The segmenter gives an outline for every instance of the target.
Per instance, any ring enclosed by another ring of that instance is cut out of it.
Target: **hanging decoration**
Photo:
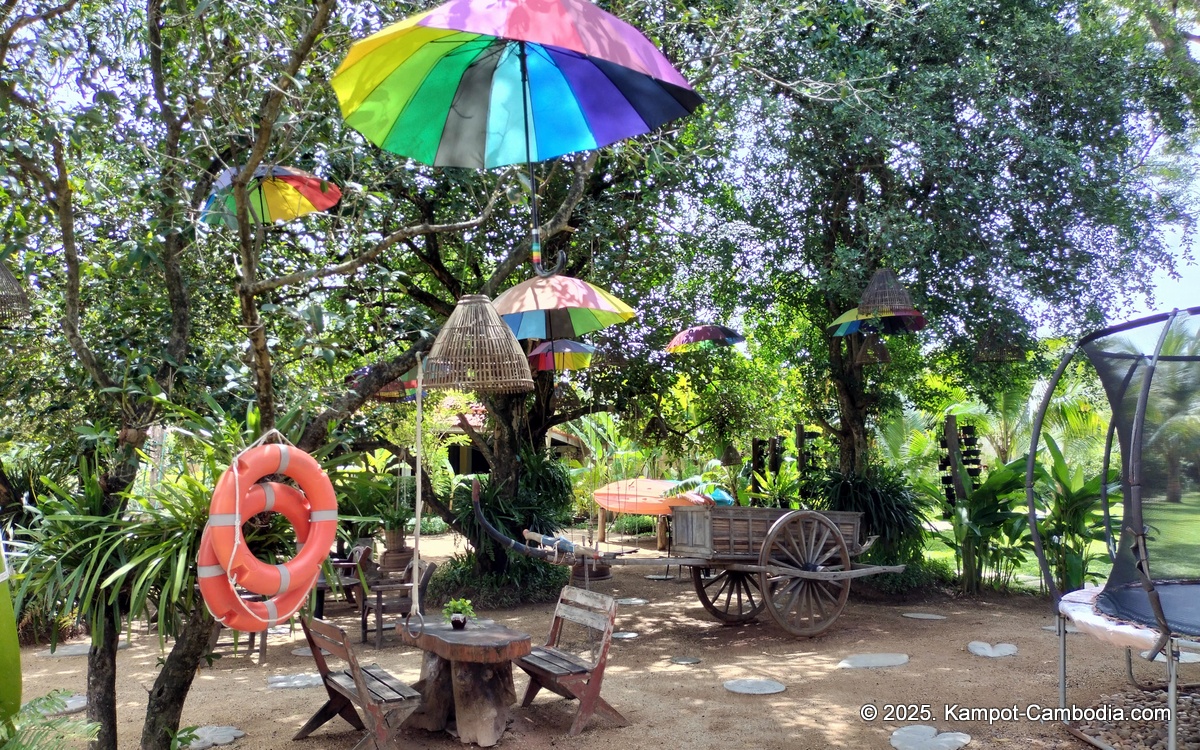
[[[537,339],[542,340],[569,339],[632,319],[637,314],[629,305],[601,288],[573,277],[556,275],[549,277],[535,277],[513,287],[501,294],[494,303],[496,310],[518,339]]]
[[[287,221],[315,212],[325,211],[337,204],[341,197],[341,190],[331,182],[304,171],[284,166],[259,166],[247,186],[247,199],[252,221],[262,224],[269,224],[279,221]],[[232,181],[240,171],[241,167],[230,167],[219,175],[201,213],[201,222],[212,225],[224,225],[236,229],[237,220]]]
[[[537,201],[538,187],[532,163],[601,147],[654,130],[695,110],[703,101],[653,44],[633,27],[586,0],[455,0],[409,17],[353,44],[331,80],[346,122],[378,147],[430,165],[482,169],[525,163],[529,175],[532,235],[531,258],[539,277],[560,271],[566,256],[560,251],[555,268],[543,270]]]

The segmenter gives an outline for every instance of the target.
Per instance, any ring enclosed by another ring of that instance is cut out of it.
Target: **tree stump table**
[[[397,623],[397,630],[403,642],[424,651],[421,678],[413,687],[422,694],[422,705],[405,721],[405,726],[434,731],[445,729],[453,717],[460,742],[489,747],[496,744],[506,727],[510,705],[516,701],[511,660],[531,653],[531,635],[488,621],[469,621],[464,630],[453,630],[448,622],[428,619],[419,633],[411,633],[403,620]],[[417,621],[407,624],[417,631]]]

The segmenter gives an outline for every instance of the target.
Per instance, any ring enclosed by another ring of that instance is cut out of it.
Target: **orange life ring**
[[[212,547],[209,531],[207,527],[202,536],[198,559],[198,579],[202,597],[215,619],[228,627],[244,632],[261,632],[294,615],[306,601],[308,593],[316,579],[315,574],[304,586],[264,601],[254,601],[242,599],[233,588]]]
[[[212,546],[219,562],[235,583],[252,592],[268,596],[278,596],[300,587],[307,591],[335,539],[337,526],[337,503],[335,493],[327,476],[316,460],[306,453],[288,446],[271,444],[250,449],[237,458],[234,465],[225,471],[214,489],[208,524]],[[247,547],[242,532],[242,523],[263,510],[282,512],[296,525],[295,517],[307,510],[307,533],[303,539],[297,524],[297,540],[303,545],[295,557],[280,566],[259,561]],[[283,474],[297,482],[303,494],[279,484],[256,485],[259,480],[271,474]],[[260,508],[257,500],[251,505],[251,494],[264,491],[265,506]]]
[[[319,574],[320,566],[335,538],[337,523],[336,496],[325,472],[309,454],[286,446],[266,445],[245,451],[218,481],[210,507],[210,518],[203,534],[198,557],[198,580],[201,593],[214,617],[228,627],[247,632],[259,632],[291,617],[304,603]],[[240,526],[253,515],[269,510],[285,514],[296,530],[298,554],[283,565],[270,565],[255,558],[246,545]],[[269,474],[283,474],[298,482],[302,491],[280,483],[257,483]],[[246,590],[269,598],[264,601],[244,600],[234,588],[234,582]]]

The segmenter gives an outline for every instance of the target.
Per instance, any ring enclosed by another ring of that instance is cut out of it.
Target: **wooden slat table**
[[[495,745],[506,727],[509,707],[516,699],[511,660],[531,653],[531,635],[485,620],[471,620],[464,630],[453,630],[448,622],[427,618],[422,631],[413,636],[402,619],[395,627],[404,643],[425,651],[420,681],[413,686],[422,694],[422,706],[406,720],[405,725],[433,731],[445,729],[453,715],[460,741],[487,747]],[[407,624],[417,629],[415,620]]]

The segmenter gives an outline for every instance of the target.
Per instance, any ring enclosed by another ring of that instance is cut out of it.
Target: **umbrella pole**
[[[530,97],[526,42],[518,42],[518,50],[522,83],[522,97],[524,132],[527,168],[529,173],[531,192],[532,237],[531,244],[531,259],[538,277],[547,277],[556,274],[565,263],[565,253],[560,251],[554,268],[547,271],[542,266],[540,234],[540,224],[538,214],[538,187],[532,161],[530,143]]]

